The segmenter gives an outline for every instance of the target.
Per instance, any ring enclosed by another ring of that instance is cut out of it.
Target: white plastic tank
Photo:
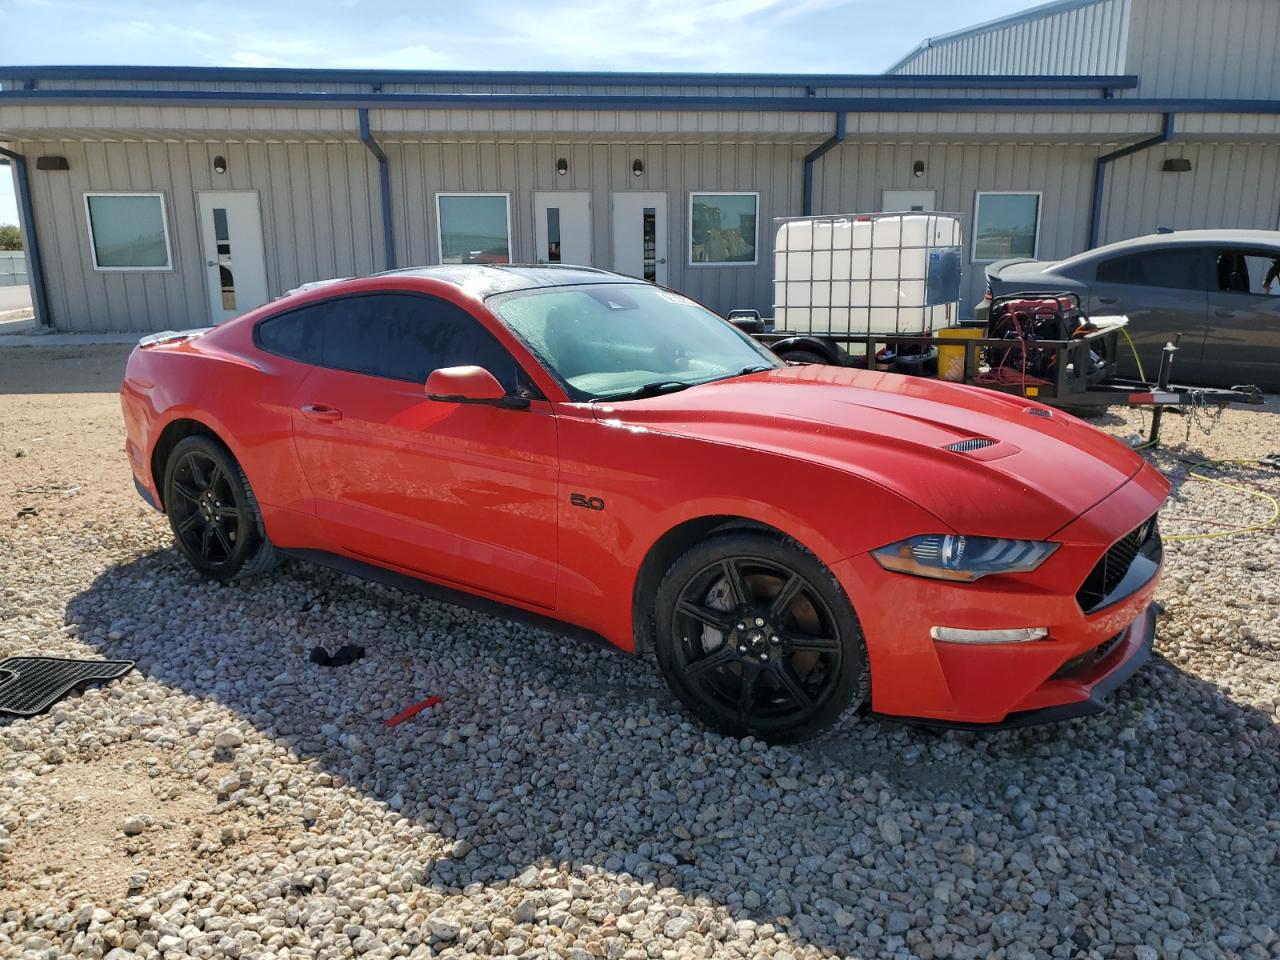
[[[780,221],[774,247],[774,321],[776,329],[799,332],[841,334],[924,334],[953,322],[959,303],[960,219],[954,214],[912,213],[904,214],[870,214],[796,218]]]

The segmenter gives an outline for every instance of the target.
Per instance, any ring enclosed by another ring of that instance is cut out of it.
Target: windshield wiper
[[[650,382],[634,389],[614,394],[605,395],[596,399],[601,400],[625,400],[638,399],[677,392],[696,384],[684,381],[665,380]]]

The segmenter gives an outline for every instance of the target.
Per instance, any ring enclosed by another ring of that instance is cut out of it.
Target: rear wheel
[[[846,709],[865,700],[869,687],[869,670],[861,630],[848,599],[834,577],[814,556],[787,537],[751,531],[726,531],[690,549],[673,564],[657,591],[655,626],[656,656],[669,685],[690,710],[715,729],[733,736],[753,735],[774,742],[793,742],[809,738],[834,722]]]
[[[264,571],[273,565],[275,557],[270,542],[265,535],[258,506],[241,467],[221,444],[206,436],[191,436],[180,441],[173,449],[166,464],[164,486],[166,511],[178,548],[198,571],[216,580],[226,581]]]

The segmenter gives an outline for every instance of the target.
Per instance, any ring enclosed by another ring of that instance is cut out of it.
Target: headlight
[[[1008,574],[1029,572],[1039,567],[1059,546],[1055,543],[952,535],[933,534],[913,537],[872,551],[872,555],[883,568],[898,572],[939,579],[970,582],[991,574]]]

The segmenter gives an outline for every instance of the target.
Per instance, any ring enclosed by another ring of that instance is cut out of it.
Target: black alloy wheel
[[[734,531],[708,539],[675,562],[658,592],[657,657],[673,690],[699,716],[718,730],[737,736],[748,734],[779,742],[806,739],[830,724],[855,700],[865,700],[869,674],[861,632],[849,602],[830,573],[807,551],[785,538],[761,533]]]
[[[240,467],[224,447],[206,436],[193,436],[180,441],[171,453],[165,469],[164,503],[178,547],[192,565],[203,574],[223,581],[265,569],[272,559],[270,545],[262,534],[257,504]]]

